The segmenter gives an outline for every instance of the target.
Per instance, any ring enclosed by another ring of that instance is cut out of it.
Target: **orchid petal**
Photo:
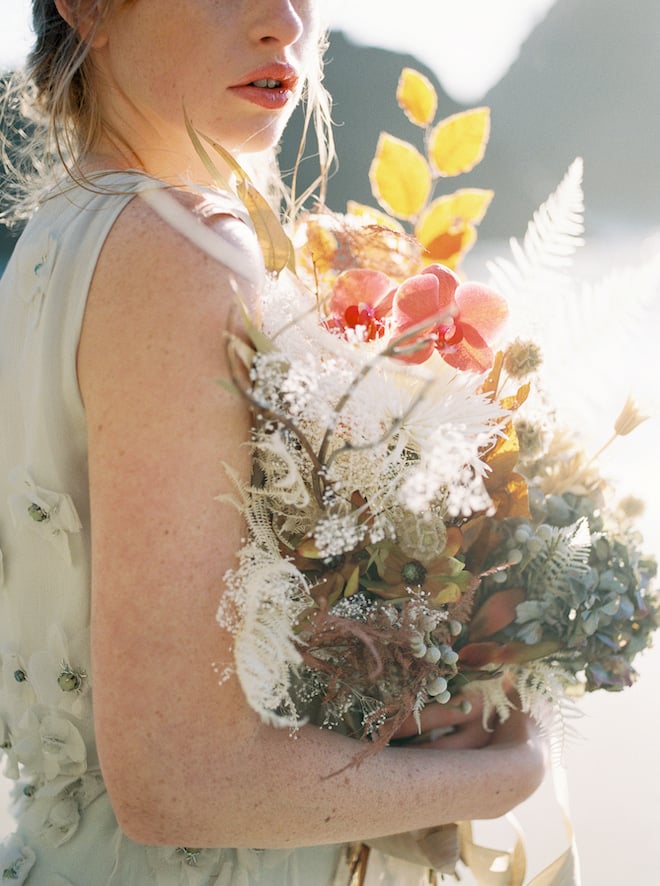
[[[441,308],[439,294],[439,286],[437,278],[433,275],[428,275],[424,274],[415,275],[403,281],[396,291],[393,302],[393,314],[397,328],[402,331],[421,322],[427,318],[431,318],[430,329],[438,324],[437,316]]]
[[[438,303],[440,309],[447,309],[451,311],[452,315],[456,314],[458,310],[455,300],[455,294],[460,284],[460,280],[456,274],[447,267],[436,263],[427,266],[422,272],[422,274],[429,274],[435,277],[438,282]]]
[[[424,343],[424,339],[435,331],[439,323],[440,306],[438,293],[439,289],[437,278],[432,275],[419,274],[406,279],[397,289],[393,299],[392,313],[394,324],[394,339],[398,336],[405,336],[406,331],[422,325],[417,333],[401,341],[403,352],[397,354],[397,358],[405,362],[418,364],[424,362],[432,355],[435,344],[432,340]],[[407,350],[410,345],[418,345]],[[428,319],[428,326],[423,322]]]
[[[363,304],[373,308],[380,307],[386,314],[388,309],[382,303],[389,295],[391,303],[393,285],[391,279],[384,273],[368,269],[356,268],[342,272],[336,280],[329,302],[329,314],[342,318],[350,306]]]
[[[461,342],[449,349],[440,351],[443,360],[449,365],[462,371],[469,371],[480,373],[488,371],[493,366],[494,354],[490,347],[484,343],[476,331],[470,327],[462,327],[465,337]],[[476,341],[480,341],[484,344],[480,347]],[[471,343],[471,338],[475,344]]]
[[[490,343],[500,331],[508,316],[508,308],[505,299],[498,293],[488,287],[478,283],[466,283],[460,285],[456,292],[456,301],[458,306],[460,322],[463,326],[467,338],[467,327],[475,327],[486,342]]]

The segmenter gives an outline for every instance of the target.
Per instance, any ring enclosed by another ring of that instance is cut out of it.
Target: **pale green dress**
[[[27,226],[0,284],[0,568],[0,737],[5,773],[15,781],[13,809],[17,830],[0,843],[0,882],[45,886],[199,886],[318,886],[346,882],[342,847],[332,846],[289,851],[217,849],[158,848],[135,845],[120,832],[103,783],[96,750],[92,712],[94,681],[90,666],[90,525],[85,414],[76,373],[76,353],[89,285],[101,247],[117,216],[138,190],[157,186],[139,173],[105,175],[103,185],[117,193],[100,193],[76,187],[47,199]],[[234,202],[224,210],[240,216],[242,211]]]

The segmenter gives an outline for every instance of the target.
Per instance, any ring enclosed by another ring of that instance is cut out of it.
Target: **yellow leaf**
[[[333,267],[338,244],[335,234],[323,223],[323,219],[318,219],[314,217],[309,217],[300,222],[296,229],[296,238],[299,231],[302,231],[302,244],[297,251],[297,258],[304,269],[317,275],[329,272]]]
[[[487,106],[458,113],[439,122],[431,132],[429,140],[429,159],[440,176],[453,176],[469,171],[480,162],[484,155],[490,132],[490,112]]]
[[[448,230],[441,233],[428,243],[421,241],[425,249],[424,258],[426,264],[440,263],[451,269],[456,269],[460,263],[464,255],[469,251],[476,241],[476,231],[472,225],[465,225],[455,230]]]
[[[493,197],[493,191],[478,189],[462,189],[450,195],[443,196],[435,200],[422,215],[415,229],[416,237],[425,249],[425,260],[429,262],[440,262],[453,269],[476,240],[476,231],[474,225],[481,221]]]
[[[235,174],[237,179],[237,194],[244,204],[251,218],[263,255],[266,269],[277,274],[286,267],[295,272],[295,258],[292,244],[272,207],[251,182],[247,174],[233,156],[219,144],[206,136],[202,136]],[[196,133],[188,122],[188,133],[195,136],[194,146],[208,170],[215,172],[214,178],[221,180],[219,174],[201,145]]]
[[[254,227],[263,255],[267,270],[277,274],[288,266],[295,273],[295,261],[293,247],[277,216],[268,202],[254,186],[248,180],[240,181],[237,187],[238,194],[246,206]]]
[[[348,598],[358,592],[359,586],[360,571],[359,566],[356,566],[346,582],[344,590],[344,596]]]
[[[437,93],[429,80],[419,72],[410,68],[404,68],[399,79],[396,96],[399,105],[412,123],[422,127],[428,126],[432,121],[435,115],[437,107]]]
[[[526,383],[517,390],[516,394],[502,399],[500,404],[505,411],[513,411],[521,407],[528,397],[531,387],[530,383]]]
[[[384,209],[399,218],[410,220],[417,216],[428,200],[432,185],[431,171],[425,159],[413,145],[385,133],[381,133],[376,152],[369,174],[373,194]]]
[[[493,366],[490,372],[481,387],[481,392],[489,397],[493,402],[498,390],[504,357],[503,352],[499,351],[495,355]]]

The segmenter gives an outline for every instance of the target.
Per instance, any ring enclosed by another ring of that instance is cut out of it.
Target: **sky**
[[[555,0],[404,0],[350,0],[325,0],[327,21],[333,29],[342,30],[356,42],[385,48],[414,55],[434,72],[448,94],[458,101],[467,104],[479,100],[506,72],[517,56],[521,44],[554,4]]]
[[[553,4],[554,0],[418,0],[406,0],[404,14],[400,0],[321,0],[327,22],[332,29],[343,30],[354,42],[378,46],[412,54],[434,71],[446,91],[456,100],[463,103],[478,101],[502,76],[515,58],[522,42]],[[0,68],[8,68],[21,63],[31,43],[28,19],[30,0],[3,0],[0,26]]]

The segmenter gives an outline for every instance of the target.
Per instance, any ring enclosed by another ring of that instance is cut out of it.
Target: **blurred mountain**
[[[522,234],[534,209],[550,194],[576,155],[584,158],[588,229],[593,234],[607,234],[623,228],[646,229],[660,226],[660,169],[657,146],[660,142],[660,79],[656,71],[660,43],[660,4],[653,0],[560,0],[530,36],[506,76],[482,100],[492,108],[492,135],[484,161],[470,174],[445,183],[440,192],[470,185],[495,188],[496,197],[482,226],[482,238]],[[440,95],[439,115],[445,116],[460,109],[439,86],[435,77],[412,57],[353,45],[341,33],[332,33],[325,81],[334,97],[339,169],[331,182],[328,201],[333,209],[343,209],[348,197],[372,203],[367,173],[381,129],[419,144],[418,130],[408,122],[395,103],[396,82],[404,65],[422,70],[436,86]],[[284,169],[294,163],[300,128],[291,128],[281,154]]]
[[[654,0],[560,0],[541,25],[530,35],[516,63],[484,100],[493,112],[493,136],[479,174],[496,189],[496,199],[490,211],[496,231],[521,231],[530,212],[552,190],[568,165],[577,155],[584,157],[587,222],[592,233],[613,234],[621,228],[660,227],[660,166],[657,147],[660,142],[660,80],[656,69],[660,42],[660,5]]]

